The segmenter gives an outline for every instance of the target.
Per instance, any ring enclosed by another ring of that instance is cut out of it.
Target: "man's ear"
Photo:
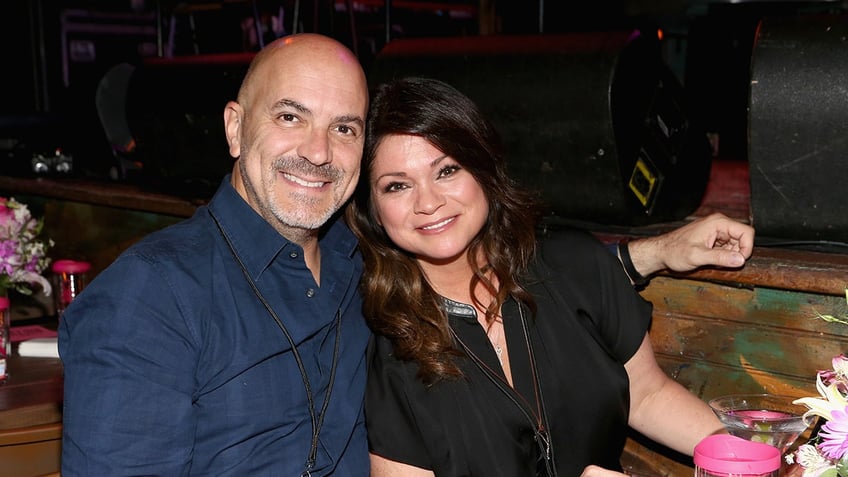
[[[239,158],[241,147],[240,142],[243,113],[243,109],[239,103],[230,100],[225,107],[224,112],[224,121],[226,138],[229,146],[229,154],[235,158]]]

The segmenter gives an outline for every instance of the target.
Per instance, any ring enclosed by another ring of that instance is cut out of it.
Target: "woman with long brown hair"
[[[365,262],[362,286],[365,316],[376,335],[370,350],[366,413],[374,476],[571,476],[618,468],[628,426],[678,451],[691,454],[697,441],[723,428],[704,402],[665,375],[656,363],[647,333],[652,309],[634,289],[617,260],[589,233],[571,229],[541,235],[536,227],[541,213],[536,197],[519,187],[508,175],[496,131],[467,97],[437,80],[409,78],[382,86],[373,100],[367,126],[362,179],[347,212],[347,221],[358,237]]]

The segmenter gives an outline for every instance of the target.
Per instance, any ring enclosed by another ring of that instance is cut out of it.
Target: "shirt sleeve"
[[[187,475],[192,452],[193,429],[192,405],[196,346],[180,312],[181,308],[166,275],[155,265],[136,255],[128,254],[121,257],[95,279],[74,301],[62,316],[59,331],[59,347],[64,366],[64,395],[62,476],[121,475]]]
[[[650,326],[652,314],[652,305],[641,297],[630,282],[616,256],[610,253],[597,238],[587,232],[576,229],[566,229],[543,241],[542,252],[546,265],[561,278],[562,292],[568,296],[566,302],[574,304],[587,329],[599,343],[598,344],[622,364],[628,361],[638,349]]]
[[[365,403],[366,425],[368,435],[370,452],[391,460],[426,469],[432,469],[432,465],[419,423],[422,417],[415,414],[412,404],[416,399],[415,392],[423,387],[415,377],[416,365],[398,360],[392,355],[392,346],[388,339],[379,336],[372,339],[368,351],[368,360],[369,364]]]

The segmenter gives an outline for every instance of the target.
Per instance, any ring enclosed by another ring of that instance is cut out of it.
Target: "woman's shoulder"
[[[554,228],[545,228],[539,232],[540,243],[545,244],[570,244],[587,246],[600,244],[599,239],[588,230],[576,227],[568,226],[561,226]]]
[[[586,230],[573,227],[564,227],[555,229],[550,229],[540,232],[538,246],[538,259],[556,269],[566,268],[571,269],[584,266],[597,266],[599,260],[605,260],[607,255],[611,255],[606,249],[598,238]]]
[[[368,351],[369,373],[376,375],[414,376],[417,370],[417,366],[414,362],[400,359],[395,354],[393,342],[388,337],[374,333],[368,346]]]

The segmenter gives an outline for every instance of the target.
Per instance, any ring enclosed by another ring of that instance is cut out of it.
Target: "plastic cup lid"
[[[91,264],[87,262],[81,261],[70,260],[64,259],[66,260],[58,260],[53,263],[52,268],[53,272],[60,273],[85,273],[90,270]]]
[[[740,475],[758,475],[773,472],[781,467],[781,457],[780,452],[776,447],[762,443],[749,441],[729,434],[710,435],[697,444],[694,451],[694,461],[695,465],[708,471]]]

